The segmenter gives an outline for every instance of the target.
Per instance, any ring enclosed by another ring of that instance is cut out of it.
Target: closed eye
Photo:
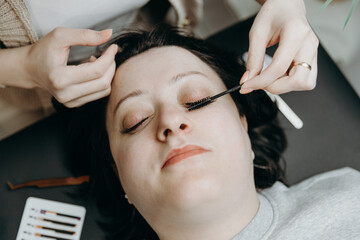
[[[190,107],[198,104],[207,100],[209,97],[204,97],[206,98],[203,98],[199,100],[192,102],[188,102],[184,104],[186,107]]]
[[[123,135],[124,134],[129,133],[135,130],[140,126],[148,119],[150,118],[148,117],[147,117],[143,119],[139,122],[133,126],[129,128],[122,130]]]
[[[187,107],[189,111],[201,108],[208,105],[214,101],[209,98],[211,97],[206,97],[204,98],[194,102],[185,103],[185,107]]]

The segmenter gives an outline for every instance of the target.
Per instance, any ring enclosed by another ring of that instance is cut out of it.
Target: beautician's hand
[[[250,42],[247,66],[249,72],[245,73],[240,82],[241,84],[245,81],[240,92],[245,94],[257,89],[265,89],[272,93],[279,94],[291,91],[304,90],[310,90],[314,88],[316,84],[317,70],[317,50],[319,42],[317,38],[309,25],[305,16],[306,12],[303,0],[267,0],[263,5],[256,18],[250,31]],[[272,63],[260,74],[263,64],[266,48],[275,44],[279,43],[278,47],[273,57]]]
[[[112,30],[105,30],[100,32],[86,29],[57,28],[29,47],[26,61],[29,77],[35,86],[45,89],[49,92],[60,102],[69,107],[77,107],[94,100],[101,98],[110,94],[111,86],[111,81],[115,72],[115,64],[114,57],[118,49],[117,45],[112,45],[97,59],[93,57],[86,63],[78,65],[67,65],[67,62],[71,46],[77,45],[92,46],[96,46],[105,43],[111,36]]]

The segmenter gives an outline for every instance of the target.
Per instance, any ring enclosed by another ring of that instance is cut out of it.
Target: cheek
[[[213,110],[212,117],[208,117],[206,120],[210,122],[208,128],[213,129],[218,138],[223,140],[225,145],[231,145],[235,144],[239,150],[239,146],[244,146],[240,148],[245,148],[246,144],[245,143],[249,140],[247,132],[242,124],[240,116],[236,107],[230,97],[221,99],[224,101],[218,103],[218,105]]]
[[[155,159],[154,152],[155,148],[147,138],[143,136],[139,137],[132,137],[132,139],[121,141],[119,141],[115,144],[111,145],[111,149],[116,165],[119,175],[121,183],[125,191],[130,195],[138,194],[137,191],[143,191],[143,187],[146,185],[147,179],[146,180],[147,173],[146,169],[149,169],[152,162],[151,159]],[[135,190],[136,193],[132,194]]]
[[[208,118],[208,125],[205,127],[209,129],[214,129],[214,131],[208,131],[212,134],[211,138],[216,140],[216,146],[217,150],[223,158],[222,160],[228,168],[234,167],[234,162],[242,165],[238,167],[247,168],[247,166],[251,157],[251,146],[249,137],[245,128],[242,123],[236,107],[231,98],[223,98],[224,103],[227,101],[231,104],[221,104],[219,103],[213,115],[213,118]]]
[[[221,163],[218,168],[221,172],[227,187],[229,191],[228,196],[231,196],[232,190],[237,189],[246,192],[249,186],[253,184],[252,165],[252,152],[250,140],[247,132],[242,123],[235,104],[230,108],[224,107],[220,109],[218,113],[219,117],[212,124],[219,130],[214,132],[213,139],[216,139],[216,149],[218,153]]]

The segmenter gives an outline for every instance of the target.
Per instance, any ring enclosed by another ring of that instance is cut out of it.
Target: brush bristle
[[[207,98],[204,98],[200,100],[195,102],[189,103],[186,104],[189,111],[197,109],[203,106],[205,106],[211,103],[212,102],[210,97],[205,97]]]
[[[209,100],[210,101],[206,101],[206,102],[195,105],[188,108],[189,111],[195,110],[205,106],[213,102]]]
[[[197,101],[189,103],[185,103],[185,105],[190,107],[201,103],[208,100],[209,98],[210,100],[210,97],[207,97],[203,98]]]

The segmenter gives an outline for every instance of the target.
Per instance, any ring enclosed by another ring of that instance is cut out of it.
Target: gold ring
[[[311,65],[305,62],[296,62],[294,61],[291,68],[293,67],[300,66],[304,67],[308,69],[309,69],[310,72],[312,68]]]

